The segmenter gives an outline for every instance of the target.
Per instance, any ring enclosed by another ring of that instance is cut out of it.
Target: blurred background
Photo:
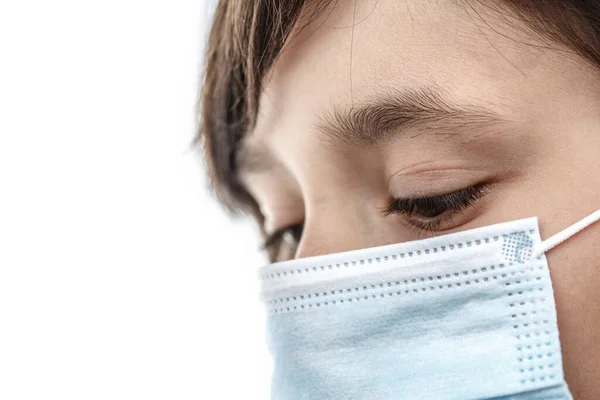
[[[265,340],[263,310],[258,300],[257,269],[264,263],[255,226],[248,220],[232,221],[209,195],[201,161],[191,147],[195,126],[195,111],[202,53],[215,0],[139,1],[129,0],[90,2],[57,0],[1,2],[0,14],[0,399],[267,399],[271,367]]]

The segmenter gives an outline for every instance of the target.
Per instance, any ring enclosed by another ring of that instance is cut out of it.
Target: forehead
[[[489,97],[494,89],[505,94],[507,87],[515,87],[530,74],[550,63],[544,56],[546,52],[522,42],[523,34],[503,11],[493,11],[483,8],[477,10],[460,1],[340,0],[292,37],[268,77],[261,99],[256,129],[248,143],[263,143],[284,131],[288,134],[294,131],[310,132],[321,115],[333,107],[348,106],[392,87],[396,89],[411,89],[432,85],[444,88],[455,98],[476,98],[483,89]],[[486,81],[495,80],[494,88],[486,87]],[[534,38],[529,38],[528,43],[535,44]]]
[[[333,165],[330,149],[324,149],[319,124],[335,109],[353,109],[355,105],[374,101],[391,91],[400,93],[434,88],[452,103],[483,108],[508,119],[529,121],[548,119],[554,110],[564,108],[563,97],[555,96],[581,93],[584,76],[591,76],[589,67],[577,56],[566,56],[570,50],[556,43],[549,43],[512,16],[510,8],[499,8],[497,1],[492,8],[485,1],[455,0],[339,0],[308,24],[294,32],[264,82],[255,129],[245,136],[239,154],[255,154],[253,158],[271,166],[276,165],[296,179],[308,171],[307,154],[314,160],[326,160]],[[252,193],[255,182],[255,172],[240,164],[239,176]]]

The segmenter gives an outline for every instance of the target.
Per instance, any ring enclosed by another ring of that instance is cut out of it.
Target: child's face
[[[257,129],[245,140],[241,160],[248,164],[242,175],[247,188],[261,206],[267,232],[301,223],[286,236],[297,236],[300,242],[284,244],[279,251],[280,258],[303,257],[400,242],[538,215],[543,238],[550,236],[600,207],[600,73],[566,48],[545,42],[507,15],[484,7],[470,8],[466,2],[392,1],[342,1],[293,37],[276,63],[262,97]],[[555,289],[567,381],[577,399],[600,392],[600,225],[592,226],[547,255]]]

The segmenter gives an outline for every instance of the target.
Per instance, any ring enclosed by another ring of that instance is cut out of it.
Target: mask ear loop
[[[600,209],[565,229],[545,240],[538,244],[534,249],[532,254],[532,258],[538,257],[571,237],[580,231],[600,220]]]

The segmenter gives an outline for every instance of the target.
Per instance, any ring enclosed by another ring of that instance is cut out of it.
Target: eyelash
[[[396,198],[384,209],[380,212],[385,216],[394,215],[402,215],[408,218],[408,223],[420,231],[431,232],[436,231],[444,223],[451,222],[454,215],[471,207],[479,200],[484,197],[491,185],[485,184],[479,184],[470,187],[464,188],[455,192],[437,196],[418,198]],[[303,228],[303,222],[282,227],[266,237],[261,247],[262,250],[279,252],[286,233],[293,232],[292,235],[300,236]],[[426,217],[420,220],[414,217],[421,213],[432,210],[443,210],[440,213],[432,217]]]
[[[261,247],[262,250],[271,252],[272,250],[276,250],[278,253],[281,245],[284,240],[285,234],[289,232],[295,232],[291,235],[297,234],[298,229],[302,233],[304,223],[303,222],[282,227],[266,237]]]
[[[382,211],[382,215],[390,215],[394,214],[403,215],[408,218],[408,223],[421,231],[432,232],[436,231],[444,222],[451,222],[454,215],[463,211],[471,207],[486,194],[489,188],[489,184],[480,184],[465,188],[454,192],[437,196],[418,198],[397,198],[392,201],[391,204]],[[421,217],[420,220],[417,216],[432,210],[441,210],[441,212],[431,217]]]

